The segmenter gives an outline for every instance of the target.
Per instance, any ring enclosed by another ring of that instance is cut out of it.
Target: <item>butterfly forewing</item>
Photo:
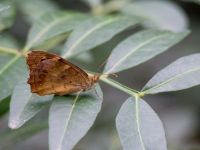
[[[93,82],[89,76],[81,69],[69,62],[65,60],[57,55],[41,51],[33,51],[28,54],[27,61],[28,67],[29,65],[30,75],[28,81],[31,87],[31,91],[40,95],[45,95],[52,94],[63,95],[72,93],[87,89],[91,87],[93,83]]]

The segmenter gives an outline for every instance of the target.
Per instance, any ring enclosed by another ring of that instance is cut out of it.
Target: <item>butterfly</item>
[[[91,88],[99,79],[99,75],[90,75],[86,73],[86,72],[75,65],[55,54],[50,53],[42,51],[32,51],[27,55],[26,59],[29,70],[29,78],[27,82],[29,85],[30,83],[31,91],[32,93],[36,93],[41,96],[46,95],[54,94],[57,95],[65,95],[78,92],[87,90]]]

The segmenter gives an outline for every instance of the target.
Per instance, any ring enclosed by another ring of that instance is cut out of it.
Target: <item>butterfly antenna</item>
[[[115,77],[117,77],[119,76],[115,73],[111,73],[113,74],[109,74]]]
[[[111,73],[107,74],[102,74],[100,75],[104,75],[108,77],[110,76],[117,77],[118,77],[118,75],[114,73]]]
[[[97,69],[97,71],[101,71],[100,70],[106,63],[109,57],[109,55],[99,66]]]

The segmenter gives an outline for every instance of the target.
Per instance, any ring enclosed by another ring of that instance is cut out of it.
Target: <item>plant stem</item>
[[[8,53],[18,55],[21,53],[15,49],[4,47],[0,47],[0,52]]]
[[[100,80],[118,89],[124,92],[133,96],[138,96],[139,92],[139,91],[132,89],[124,85],[123,85],[120,83],[107,77],[107,76],[102,75],[100,78]]]

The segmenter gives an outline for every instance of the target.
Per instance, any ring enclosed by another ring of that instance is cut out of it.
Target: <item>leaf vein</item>
[[[79,96],[80,95],[80,91],[76,96],[74,100],[73,104],[70,111],[69,116],[66,121],[66,124],[64,128],[63,135],[61,138],[60,144],[57,146],[59,146],[58,150],[61,150],[62,148],[62,144],[64,140],[65,134],[66,130],[67,131],[69,124],[71,118],[76,104]]]
[[[48,30],[50,29],[54,26],[64,21],[66,21],[66,19],[72,18],[68,16],[65,16],[63,17],[58,20],[56,20],[44,28],[43,29],[45,30],[43,30],[37,34],[33,40],[28,44],[25,46],[24,50],[25,52],[29,50],[34,43],[39,39],[42,37],[40,36],[43,36],[46,32],[50,31]]]
[[[66,53],[66,54],[62,56],[65,58],[66,58],[66,57],[71,55],[72,52],[75,48],[76,47],[86,38],[96,30],[108,24],[117,20],[119,19],[117,18],[113,19],[106,20],[106,21],[99,24],[98,24],[89,30],[79,38],[80,39],[76,41],[69,49]]]
[[[182,78],[180,77],[186,74],[187,74],[200,70],[200,68],[194,68],[196,69],[192,69],[185,72],[181,74],[176,75],[172,77],[165,81],[164,81],[157,85],[142,92],[148,94],[148,92],[157,88],[161,87],[161,86],[166,84],[174,80],[180,78],[178,77]]]
[[[134,97],[136,98],[135,103],[136,101],[135,109],[136,113],[135,111],[136,115],[136,120],[137,130],[139,137],[140,142],[141,144],[142,150],[145,150],[145,148],[143,140],[141,133],[140,125],[139,110],[139,97],[138,96]]]
[[[0,71],[0,76],[14,63],[21,57],[17,55],[11,59]]]
[[[113,72],[113,68],[114,69],[122,63],[124,62],[122,61],[124,61],[132,54],[138,50],[142,47],[151,42],[165,36],[166,35],[168,34],[162,34],[164,35],[160,35],[152,38],[143,43],[140,44],[126,55],[120,59],[117,63],[114,64],[116,65],[112,65],[114,66],[110,68],[105,74],[107,74],[111,72],[112,70]]]

